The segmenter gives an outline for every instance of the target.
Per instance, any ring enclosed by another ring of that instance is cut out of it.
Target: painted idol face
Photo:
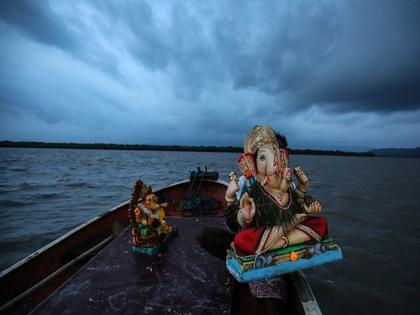
[[[287,156],[285,150],[279,149],[278,143],[270,143],[272,144],[267,144],[260,147],[257,152],[256,159],[257,177],[260,182],[266,182],[266,186],[274,188],[279,188],[283,175],[284,170],[288,168],[288,161]]]
[[[143,203],[145,207],[151,210],[156,210],[159,208],[157,196],[152,193],[150,193],[146,195],[143,200]]]

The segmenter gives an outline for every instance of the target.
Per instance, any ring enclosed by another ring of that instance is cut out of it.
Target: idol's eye
[[[264,161],[266,159],[265,156],[266,155],[261,155],[259,158],[260,161]]]

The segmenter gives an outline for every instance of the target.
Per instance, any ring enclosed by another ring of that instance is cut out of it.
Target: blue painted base
[[[178,233],[176,228],[173,228],[173,230],[167,234],[165,239],[160,243],[153,247],[142,247],[133,245],[132,248],[133,252],[139,253],[142,254],[153,255],[159,252],[160,252],[160,250],[164,248],[168,242],[172,237],[177,235]]]
[[[159,252],[160,248],[160,246],[151,247],[147,248],[145,247],[133,246],[132,248],[133,252],[150,255],[153,255]]]
[[[235,259],[231,258],[226,260],[226,265],[229,272],[240,282],[248,282],[258,280],[269,279],[279,275],[293,272],[298,270],[310,268],[343,259],[341,249],[328,251],[310,258],[301,258],[295,261],[288,261],[279,264],[261,268],[248,270],[244,272],[240,273],[240,264]]]

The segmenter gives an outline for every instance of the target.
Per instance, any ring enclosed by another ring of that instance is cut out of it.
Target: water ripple
[[[13,200],[0,200],[0,207],[4,207],[17,208],[23,207],[29,204],[26,202],[19,201]]]

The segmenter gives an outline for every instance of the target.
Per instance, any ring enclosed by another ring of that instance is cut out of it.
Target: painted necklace
[[[288,195],[288,202],[287,206],[281,205],[277,200],[275,197],[273,197],[271,193],[265,191],[265,189],[262,189],[263,193],[279,206],[280,209],[286,210],[290,208],[292,200],[290,192],[290,188],[287,193]]]
[[[154,219],[159,219],[159,212],[157,211],[152,211],[145,207],[144,206],[143,204],[139,204],[140,207],[142,211],[145,215],[150,217]]]

